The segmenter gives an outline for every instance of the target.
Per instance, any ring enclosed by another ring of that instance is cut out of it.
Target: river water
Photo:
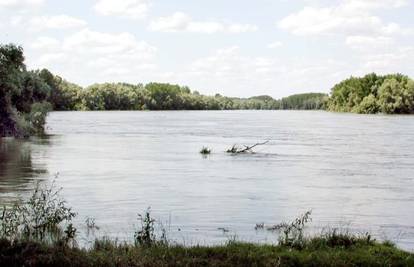
[[[86,217],[94,218],[100,229],[96,235],[130,240],[138,223],[136,215],[151,206],[152,214],[167,230],[170,239],[185,245],[205,245],[221,243],[236,236],[237,240],[256,242],[277,242],[277,236],[265,231],[254,231],[255,223],[272,224],[290,220],[311,209],[313,221],[309,232],[319,232],[338,227],[343,230],[357,233],[372,232],[376,238],[392,240],[405,249],[414,250],[414,116],[374,116],[307,111],[170,111],[166,112],[53,112],[48,116],[47,137],[22,141],[3,139],[0,143],[0,201],[5,204],[27,195],[37,181],[48,182],[57,174],[56,184],[63,187],[62,195],[78,214],[76,221],[82,239],[87,241],[84,224]],[[255,148],[255,154],[230,155],[223,152],[234,144],[249,145],[267,140],[268,144]],[[198,152],[205,145],[214,151],[205,158]]]

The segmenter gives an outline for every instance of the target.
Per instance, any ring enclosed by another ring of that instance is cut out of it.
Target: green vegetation
[[[105,240],[95,242],[94,248],[88,249],[80,249],[58,245],[50,246],[34,242],[18,242],[12,243],[6,240],[0,241],[0,266],[20,266],[140,266],[281,266],[408,266],[414,266],[414,255],[397,249],[387,244],[381,244],[372,242],[368,243],[364,240],[359,240],[348,247],[343,246],[325,238],[312,239],[304,249],[296,249],[282,246],[262,245],[232,242],[226,245],[210,247],[160,246],[145,247],[122,244]]]
[[[17,202],[11,207],[3,207],[0,213],[0,238],[12,241],[17,240],[32,241],[50,244],[62,243],[67,244],[75,239],[76,230],[71,222],[76,215],[71,208],[66,206],[66,202],[59,197],[60,189],[57,189],[53,181],[50,187],[42,188],[38,183],[31,196],[28,200],[21,204]]]
[[[286,246],[300,249],[306,247],[308,240],[306,240],[304,234],[306,223],[311,222],[311,211],[309,211],[297,218],[292,222],[288,223],[284,222],[273,226],[267,229],[273,231],[279,231],[282,233],[279,238],[279,245]]]
[[[276,100],[269,96],[260,96],[248,98],[243,98],[225,97],[218,94],[214,96],[207,96],[199,94],[197,91],[191,91],[190,88],[166,83],[150,83],[145,86],[141,84],[135,85],[123,83],[105,83],[103,84],[96,84],[79,91],[79,95],[76,99],[80,101],[73,105],[76,109],[87,110],[238,110],[249,109],[264,110],[287,109],[322,109],[324,101],[327,96],[323,94],[308,94],[296,95],[292,98],[288,98],[280,100]]]
[[[414,114],[414,81],[406,76],[399,74],[381,76],[373,73],[360,78],[351,77],[334,86],[331,91],[331,95],[316,93],[298,94],[277,100],[265,95],[248,98],[241,98],[227,97],[217,94],[213,96],[205,96],[187,87],[165,83],[134,84],[120,83],[112,83],[96,84],[83,88],[67,81],[45,69],[33,71],[26,70],[22,46],[8,45],[0,45],[0,137],[9,136],[22,137],[43,134],[47,114],[51,109],[64,111],[71,110],[226,110],[247,109],[266,110],[289,109],[326,109],[332,111],[372,114],[380,112],[390,114]]]
[[[207,147],[202,147],[201,151],[200,149],[200,154],[204,155],[208,155],[211,154],[211,149]]]
[[[39,72],[26,70],[24,63],[23,48],[12,45],[0,45],[0,137],[5,136],[27,137],[35,133],[43,133],[45,118],[51,106],[46,101],[50,92],[50,87],[39,77]]]
[[[332,88],[331,95],[327,105],[329,111],[350,112],[368,114],[373,114],[381,112],[388,114],[410,114],[414,113],[414,81],[407,76],[400,74],[395,74],[382,76],[372,73],[360,78],[352,77],[336,85]]]
[[[320,110],[325,108],[325,104],[329,98],[327,94],[317,93],[307,93],[303,94],[297,94],[284,98],[281,99],[281,109],[307,110]]]
[[[268,230],[280,230],[282,234],[277,245],[265,245],[253,244],[230,241],[224,245],[208,247],[204,246],[196,246],[188,247],[167,242],[165,231],[161,231],[161,237],[155,234],[155,220],[151,216],[149,208],[144,214],[137,217],[141,225],[134,235],[134,244],[122,243],[105,238],[97,239],[91,248],[78,248],[75,239],[76,231],[71,222],[72,218],[76,215],[59,196],[59,190],[53,184],[49,187],[37,187],[28,201],[3,209],[0,218],[0,266],[414,266],[414,254],[400,250],[389,242],[380,243],[375,241],[368,234],[360,236],[344,233],[340,233],[336,230],[310,238],[304,236],[305,224],[310,221],[310,212],[307,212],[292,222],[279,224]],[[88,228],[98,229],[93,219],[87,218],[86,223]]]

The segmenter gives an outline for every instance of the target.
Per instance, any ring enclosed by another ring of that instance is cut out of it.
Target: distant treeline
[[[45,69],[32,71],[28,71],[24,63],[23,48],[12,44],[7,45],[0,45],[0,136],[9,136],[26,137],[43,132],[47,112],[51,110],[65,111],[78,110],[225,110],[248,109],[268,110],[283,109],[321,109],[327,96],[323,94],[308,94],[296,95],[279,100],[276,100],[269,96],[259,96],[248,98],[225,97],[218,94],[211,96],[202,95],[198,92],[187,87],[165,83],[134,84],[120,83],[112,83],[96,84],[83,88],[73,83],[67,81]]]
[[[182,86],[165,83],[131,84],[125,83],[113,83],[95,84],[85,88],[79,86],[51,73],[47,69],[32,71],[26,70],[22,47],[10,45],[0,45],[0,136],[28,136],[43,132],[47,112],[51,110],[65,111],[78,110],[233,110],[246,109],[267,110],[290,109],[306,110],[315,109],[326,109],[332,111],[364,113],[414,113],[414,81],[406,76],[399,74],[380,76],[372,73],[361,78],[352,77],[334,86],[330,95],[319,93],[310,93],[293,95],[278,100],[266,95],[243,98],[228,97],[217,94],[213,96],[202,95],[186,86]]]
[[[51,86],[54,98],[50,100],[56,110],[230,110],[249,109],[264,110],[287,109],[321,109],[323,106],[324,94],[309,94],[297,95],[285,98],[281,100],[276,100],[269,96],[259,96],[248,98],[225,97],[218,94],[211,96],[202,95],[196,91],[191,91],[189,87],[163,83],[149,83],[145,85],[140,84],[112,83],[96,84],[83,88],[67,82],[56,76]]]

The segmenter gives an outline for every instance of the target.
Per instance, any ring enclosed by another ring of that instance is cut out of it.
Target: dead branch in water
[[[269,141],[269,140],[261,143],[257,143],[251,146],[248,146],[244,145],[244,148],[237,147],[237,145],[233,145],[232,148],[229,149],[225,152],[233,154],[250,153],[255,153],[252,150],[254,147],[267,144]]]

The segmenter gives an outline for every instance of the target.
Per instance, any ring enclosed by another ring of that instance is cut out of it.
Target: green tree
[[[25,70],[23,50],[21,47],[10,44],[8,45],[0,45],[0,136],[16,135],[18,131],[15,118],[17,115],[15,109],[13,108],[11,98],[21,94],[22,74]]]
[[[413,81],[408,79],[408,77],[406,77],[400,81],[394,78],[390,78],[386,79],[382,85],[379,90],[379,103],[381,111],[388,114],[392,114],[396,113],[405,114],[414,113],[414,86]]]

